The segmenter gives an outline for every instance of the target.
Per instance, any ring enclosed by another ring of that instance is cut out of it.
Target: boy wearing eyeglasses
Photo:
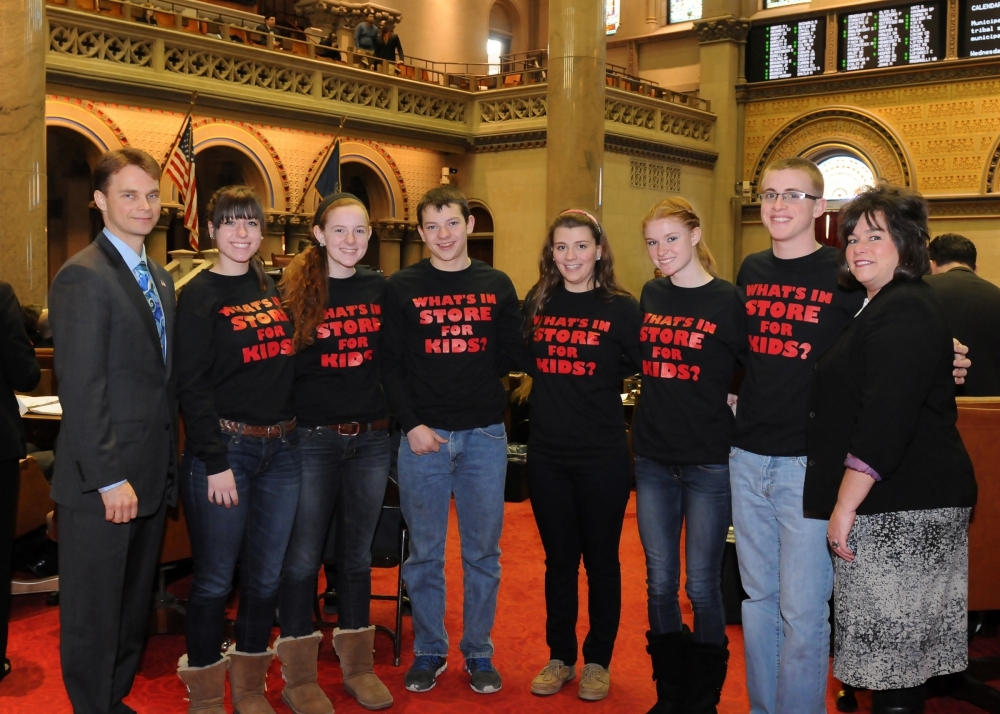
[[[804,517],[802,496],[806,469],[807,400],[815,364],[862,306],[864,291],[849,292],[837,285],[837,249],[817,243],[813,224],[826,210],[823,178],[815,163],[798,157],[775,161],[760,180],[761,218],[771,237],[771,249],[746,257],[735,281],[745,301],[750,353],[740,394],[730,460],[734,528],[743,586],[749,596],[742,606],[748,690],[752,714],[824,714],[829,652],[828,602],[833,589],[833,570],[826,542],[827,521]]]

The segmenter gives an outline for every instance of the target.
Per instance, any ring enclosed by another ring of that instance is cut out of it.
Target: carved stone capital
[[[338,28],[346,28],[352,30],[371,13],[375,16],[375,24],[385,21],[391,29],[402,20],[402,13],[393,9],[369,2],[345,2],[341,0],[301,0],[294,5],[296,14],[307,18],[311,26],[333,29]]]
[[[412,241],[414,237],[418,235],[417,230],[417,223],[414,221],[407,221],[392,219],[378,219],[372,224],[381,242],[397,242]]]
[[[725,41],[736,42],[745,42],[750,26],[749,20],[739,19],[732,16],[726,16],[694,22],[694,29],[699,39],[700,44]]]

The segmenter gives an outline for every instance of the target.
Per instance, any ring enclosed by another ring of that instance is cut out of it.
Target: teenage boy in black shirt
[[[776,161],[761,178],[761,217],[772,238],[771,249],[746,257],[736,279],[746,307],[750,350],[739,401],[730,460],[734,528],[743,586],[749,596],[742,606],[747,669],[747,685],[752,714],[824,714],[829,652],[828,602],[833,588],[833,571],[825,537],[828,522],[804,517],[802,496],[806,466],[807,399],[815,363],[862,306],[863,291],[848,292],[837,285],[836,249],[816,243],[813,223],[826,209],[823,178],[814,162],[793,158]]]
[[[503,422],[506,394],[500,381],[502,350],[525,362],[526,349],[521,337],[522,319],[514,286],[505,274],[468,257],[467,236],[475,224],[464,195],[452,187],[429,190],[417,207],[420,234],[432,256],[389,277],[385,306],[383,383],[389,403],[403,431],[398,460],[401,507],[410,531],[410,555],[402,568],[413,610],[415,661],[405,677],[406,688],[417,693],[431,689],[447,665],[448,637],[444,624],[445,600],[444,553],[452,494],[458,512],[464,574],[464,634],[460,645],[475,692],[490,693],[500,690],[502,678],[492,665],[493,645],[490,638],[500,580],[499,545],[504,512],[503,494],[506,469],[506,434]]]

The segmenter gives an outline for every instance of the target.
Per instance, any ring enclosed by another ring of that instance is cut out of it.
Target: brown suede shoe
[[[189,704],[188,713],[199,712],[203,714],[227,714],[223,706],[226,673],[228,666],[228,659],[225,655],[217,662],[211,665],[202,667],[188,667],[188,657],[185,653],[178,661],[178,675],[187,688]]]
[[[341,661],[345,690],[356,698],[361,706],[370,710],[384,709],[392,705],[393,699],[389,691],[373,672],[373,653],[375,630],[374,625],[356,630],[340,630],[339,628],[334,631],[334,647]]]
[[[317,663],[319,646],[322,640],[322,633],[318,631],[310,635],[296,638],[280,638],[274,642],[274,648],[281,663],[282,676],[286,683],[282,693],[282,699],[295,714],[334,714],[334,709],[331,702],[317,683]]]
[[[230,685],[235,714],[276,714],[265,697],[267,672],[275,652],[270,649],[262,653],[228,652]]]

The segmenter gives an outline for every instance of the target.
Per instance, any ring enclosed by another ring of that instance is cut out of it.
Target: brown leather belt
[[[369,431],[388,430],[391,426],[391,420],[389,417],[369,423],[364,423],[354,422],[338,424],[326,425],[322,427],[340,435],[353,436]]]
[[[252,425],[219,418],[220,427],[223,432],[243,435],[252,437],[256,437],[272,439],[282,438],[296,429],[297,424],[296,417],[289,421],[282,422],[272,425]]]

